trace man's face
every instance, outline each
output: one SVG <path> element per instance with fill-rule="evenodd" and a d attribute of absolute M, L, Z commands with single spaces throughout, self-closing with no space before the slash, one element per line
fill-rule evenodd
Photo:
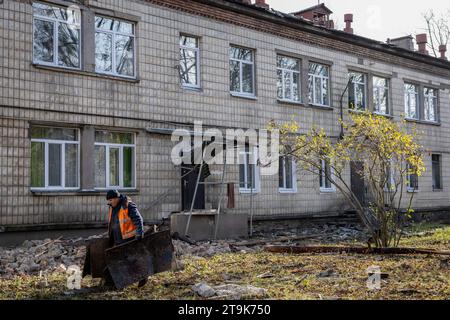
<path fill-rule="evenodd" d="M 115 198 L 107 200 L 109 205 L 113 207 L 114 208 L 118 206 L 120 199 L 118 198 Z"/>

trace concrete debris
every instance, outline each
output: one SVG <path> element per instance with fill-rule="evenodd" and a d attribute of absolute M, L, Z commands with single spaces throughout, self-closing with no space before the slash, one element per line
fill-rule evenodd
<path fill-rule="evenodd" d="M 85 245 L 89 240 L 106 236 L 105 234 L 90 237 L 85 239 L 81 238 L 75 239 L 63 239 L 25 240 L 20 247 L 0 247 L 0 277 L 9 278 L 18 275 L 28 275 L 49 274 L 55 272 L 65 272 L 69 266 L 78 266 L 82 269 L 86 252 Z"/>
<path fill-rule="evenodd" d="M 352 222 L 332 222 L 314 223 L 306 221 L 290 221 L 286 222 L 255 223 L 253 237 L 249 239 L 207 241 L 194 243 L 173 239 L 175 250 L 175 257 L 178 262 L 175 269 L 182 270 L 184 266 L 182 261 L 185 256 L 193 259 L 200 259 L 216 255 L 236 252 L 245 254 L 264 251 L 266 241 L 273 245 L 291 245 L 315 242 L 330 243 L 363 239 L 367 236 L 359 224 Z M 60 272 L 72 265 L 83 266 L 87 241 L 108 236 L 104 233 L 87 238 L 30 240 L 24 241 L 21 246 L 12 248 L 0 247 L 0 277 L 5 277 L 17 275 L 37 274 L 41 271 L 45 274 Z"/>
<path fill-rule="evenodd" d="M 264 297 L 267 293 L 267 289 L 255 287 L 250 285 L 225 284 L 212 287 L 205 283 L 199 283 L 191 287 L 195 293 L 201 297 L 206 298 L 211 298 L 213 297 L 230 299 L 239 300 L 245 297 Z"/>

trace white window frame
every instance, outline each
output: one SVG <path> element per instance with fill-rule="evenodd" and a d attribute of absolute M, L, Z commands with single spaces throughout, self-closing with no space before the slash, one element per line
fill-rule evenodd
<path fill-rule="evenodd" d="M 411 83 L 405 83 L 404 85 L 405 97 L 404 95 L 405 103 L 405 117 L 406 119 L 415 120 L 419 120 L 420 118 L 420 100 L 419 89 L 419 85 Z M 414 95 L 416 102 L 415 112 L 416 116 L 415 117 L 411 117 L 411 107 L 410 100 Z M 407 89 L 407 86 L 414 86 L 415 90 L 413 91 Z"/>
<path fill-rule="evenodd" d="M 68 128 L 61 128 L 51 127 L 57 129 L 67 129 L 76 130 L 77 136 L 77 141 L 65 140 L 61 140 L 36 138 L 32 138 L 30 142 L 44 143 L 44 187 L 31 187 L 30 189 L 33 191 L 59 191 L 80 190 L 80 135 L 78 129 Z M 65 148 L 66 144 L 70 144 L 77 145 L 77 187 L 65 187 Z M 49 144 L 57 144 L 61 145 L 61 186 L 49 186 Z"/>
<path fill-rule="evenodd" d="M 184 83 L 183 82 L 181 78 L 181 66 L 180 69 L 180 82 L 183 87 L 192 88 L 198 89 L 201 88 L 200 73 L 200 39 L 199 37 L 183 34 L 181 34 L 179 38 L 184 37 L 192 38 L 196 40 L 196 46 L 195 48 L 183 45 L 180 44 L 180 51 L 183 50 L 191 51 L 195 52 L 196 66 L 196 79 L 197 83 L 196 84 Z"/>
<path fill-rule="evenodd" d="M 390 79 L 385 77 L 375 75 L 372 77 L 373 81 L 373 88 L 374 102 L 373 100 L 374 108 L 374 113 L 382 115 L 390 115 L 391 113 L 390 98 Z M 385 91 L 387 92 L 386 101 L 386 109 L 387 107 L 386 113 L 379 111 L 380 103 L 380 91 L 384 92 Z M 386 82 L 386 86 L 381 86 L 375 85 L 375 81 L 374 80 L 375 78 L 384 79 Z"/>
<path fill-rule="evenodd" d="M 281 70 L 282 76 L 282 98 L 278 97 L 278 93 L 277 95 L 277 99 L 281 101 L 285 101 L 289 102 L 300 103 L 302 102 L 302 89 L 301 66 L 301 60 L 299 59 L 283 55 L 277 55 L 277 72 Z M 298 74 L 298 96 L 298 100 L 292 98 L 290 99 L 286 98 L 285 91 L 285 76 L 286 72 L 290 74 L 290 80 L 291 85 L 290 86 L 291 94 L 293 97 L 294 87 L 294 74 Z M 296 70 L 287 68 L 283 68 L 278 66 L 278 59 L 279 57 L 283 57 L 295 60 L 298 62 L 299 70 Z"/>
<path fill-rule="evenodd" d="M 334 184 L 330 182 L 331 186 L 330 188 L 323 187 L 326 185 L 326 176 L 325 172 L 326 172 L 325 167 L 326 163 L 326 159 L 322 159 L 321 162 L 320 186 L 320 192 L 323 193 L 334 193 L 336 192 L 336 188 Z M 334 180 L 334 171 L 330 164 L 330 179 L 333 180 Z"/>
<path fill-rule="evenodd" d="M 243 158 L 245 163 L 244 164 L 244 179 L 246 187 L 241 187 L 241 181 L 239 181 L 239 192 L 245 194 L 256 194 L 260 192 L 260 169 L 258 165 L 259 148 L 257 146 L 253 146 L 253 152 L 247 151 L 247 148 L 239 148 L 239 159 Z M 248 188 L 248 172 L 249 164 L 247 160 L 247 154 L 256 154 L 254 170 L 255 184 L 254 188 Z M 243 157 L 240 156 L 243 155 Z M 240 165 L 239 168 L 240 171 Z"/>
<path fill-rule="evenodd" d="M 98 29 L 95 25 L 94 40 L 97 33 L 102 33 L 111 35 L 112 43 L 112 71 L 108 72 L 103 70 L 99 70 L 95 62 L 95 72 L 101 74 L 111 75 L 113 76 L 126 78 L 135 79 L 137 75 L 137 71 L 136 66 L 137 66 L 136 59 L 137 61 L 136 52 L 137 43 L 136 40 L 136 23 L 131 21 L 120 19 L 115 18 L 102 15 L 95 15 L 94 20 L 96 17 L 108 19 L 115 21 L 122 21 L 126 23 L 132 24 L 133 28 L 133 32 L 132 34 L 111 30 L 106 30 L 99 28 Z M 134 74 L 131 76 L 121 74 L 116 72 L 116 57 L 115 50 L 116 52 L 115 45 L 116 41 L 115 40 L 116 35 L 119 36 L 125 36 L 133 38 L 133 68 Z M 94 56 L 96 49 L 96 44 L 95 42 L 94 51 Z"/>
<path fill-rule="evenodd" d="M 79 30 L 79 48 L 78 52 L 79 62 L 79 67 L 72 67 L 60 65 L 58 63 L 59 54 L 58 49 L 58 27 L 60 23 L 69 24 L 68 22 L 64 20 L 40 15 L 33 12 L 33 29 L 32 44 L 33 50 L 32 54 L 33 58 L 33 63 L 41 65 L 74 70 L 81 70 L 82 58 L 82 35 L 81 20 L 80 25 L 76 28 Z M 36 28 L 35 20 L 40 20 L 54 23 L 53 24 L 53 62 L 42 61 L 35 59 L 34 50 L 34 35 Z M 65 8 L 51 3 L 34 2 L 32 3 L 42 4 L 51 7 Z"/>
<path fill-rule="evenodd" d="M 233 58 L 234 57 L 229 56 L 229 61 L 234 61 L 239 63 L 239 75 L 240 87 L 240 91 L 230 91 L 231 94 L 236 96 L 249 97 L 253 98 L 256 97 L 256 92 L 255 87 L 256 89 L 255 68 L 255 51 L 254 49 L 246 48 L 238 46 L 231 45 L 230 48 L 235 48 L 239 49 L 250 50 L 252 54 L 252 61 L 245 60 Z M 252 93 L 247 93 L 243 91 L 243 64 L 248 64 L 252 66 Z M 231 77 L 229 80 L 231 85 Z"/>
<path fill-rule="evenodd" d="M 438 102 L 439 104 L 438 96 L 437 92 L 438 90 L 434 88 L 425 86 L 423 89 L 424 99 L 424 103 L 423 107 L 424 113 L 423 111 L 424 120 L 426 121 L 435 123 L 438 122 Z M 428 100 L 428 106 L 430 101 L 434 102 L 433 103 L 434 109 L 434 115 L 435 119 L 431 120 L 426 118 L 426 108 L 425 110 L 427 103 Z M 433 94 L 426 94 L 426 93 L 427 88 L 429 90 L 433 90 Z"/>
<path fill-rule="evenodd" d="M 350 81 L 353 85 L 353 93 L 355 100 L 355 108 L 349 110 L 363 112 L 367 110 L 368 105 L 367 104 L 368 97 L 367 96 L 368 91 L 367 84 L 368 75 L 364 73 L 360 72 L 349 71 L 349 75 L 354 74 L 358 75 L 362 75 L 364 80 L 363 82 L 354 80 Z M 361 84 L 364 88 L 364 99 L 363 103 L 364 107 L 363 109 L 358 109 L 357 107 L 359 102 L 357 96 L 357 87 Z M 349 94 L 350 92 L 350 87 L 349 89 Z M 350 105 L 350 100 L 349 103 Z"/>
<path fill-rule="evenodd" d="M 331 102 L 330 89 L 331 91 L 330 82 L 330 66 L 320 63 L 312 62 L 312 60 L 309 64 L 308 69 L 308 80 L 311 76 L 312 78 L 312 87 L 307 89 L 312 91 L 312 101 L 309 101 L 309 103 L 316 106 L 329 107 L 331 106 Z M 311 64 L 315 64 L 323 66 L 327 68 L 328 72 L 328 76 L 318 75 L 309 72 L 310 66 Z M 315 91 L 316 87 L 316 78 L 320 78 L 321 82 L 321 89 L 320 102 L 316 101 Z M 328 91 L 327 89 L 328 104 L 324 104 L 323 101 L 323 84 L 326 80 L 327 85 Z M 309 96 L 310 92 L 308 92 Z"/>
<path fill-rule="evenodd" d="M 284 187 L 279 187 L 279 192 L 282 193 L 297 193 L 297 189 L 296 168 L 296 163 L 291 157 L 281 156 L 284 158 L 282 170 L 283 170 L 282 179 L 283 177 L 283 183 Z M 286 181 L 287 183 L 286 176 L 286 158 L 290 158 L 290 161 L 292 161 L 292 167 L 291 165 L 292 170 L 291 174 L 292 184 L 292 188 L 286 188 Z"/>
<path fill-rule="evenodd" d="M 104 146 L 105 148 L 105 181 L 106 187 L 99 187 L 95 186 L 95 190 L 106 190 L 110 189 L 129 190 L 135 190 L 137 183 L 136 165 L 137 161 L 136 156 L 136 134 L 127 132 L 127 134 L 133 134 L 133 138 L 134 144 L 119 144 L 111 143 L 95 142 L 93 146 Z M 134 185 L 130 187 L 124 187 L 123 174 L 123 148 L 132 146 L 133 150 L 133 175 Z M 109 154 L 110 149 L 119 149 L 119 186 L 110 185 L 110 152 Z"/>

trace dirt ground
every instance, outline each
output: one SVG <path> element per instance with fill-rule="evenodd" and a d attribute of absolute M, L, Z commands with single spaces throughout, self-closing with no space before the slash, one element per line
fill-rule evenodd
<path fill-rule="evenodd" d="M 236 296 L 223 296 L 216 294 L 203 294 L 196 291 L 193 286 L 200 283 L 208 287 L 229 285 L 236 286 L 251 286 L 261 289 L 256 295 L 243 293 L 237 296 L 241 299 L 330 299 L 438 299 L 445 300 L 450 299 L 450 257 L 441 255 L 369 255 L 347 254 L 310 254 L 296 255 L 267 253 L 261 247 L 257 250 L 247 250 L 220 250 L 201 256 L 194 251 L 185 254 L 177 252 L 178 270 L 157 274 L 151 277 L 145 287 L 139 288 L 135 285 L 121 291 L 108 290 L 100 285 L 100 280 L 87 277 L 81 280 L 81 290 L 71 290 L 67 288 L 68 274 L 61 270 L 56 270 L 50 274 L 16 275 L 8 278 L 0 277 L 0 299 L 211 299 L 236 298 Z M 446 250 L 450 250 L 450 225 L 422 224 L 414 226 L 402 242 L 402 246 Z M 379 267 L 382 277 L 379 289 L 368 289 L 368 267 Z M 356 240 L 347 240 L 328 242 L 302 242 L 301 244 L 321 244 L 364 245 Z"/>

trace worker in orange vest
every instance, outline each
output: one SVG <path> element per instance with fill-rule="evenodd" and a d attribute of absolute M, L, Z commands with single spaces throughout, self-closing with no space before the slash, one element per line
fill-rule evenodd
<path fill-rule="evenodd" d="M 135 239 L 140 240 L 144 239 L 144 232 L 143 219 L 135 203 L 132 202 L 126 195 L 122 195 L 116 190 L 109 190 L 106 197 L 109 207 L 109 214 L 108 233 L 110 241 L 110 244 L 116 246 Z M 139 282 L 139 287 L 145 285 L 148 279 L 144 279 Z"/>

